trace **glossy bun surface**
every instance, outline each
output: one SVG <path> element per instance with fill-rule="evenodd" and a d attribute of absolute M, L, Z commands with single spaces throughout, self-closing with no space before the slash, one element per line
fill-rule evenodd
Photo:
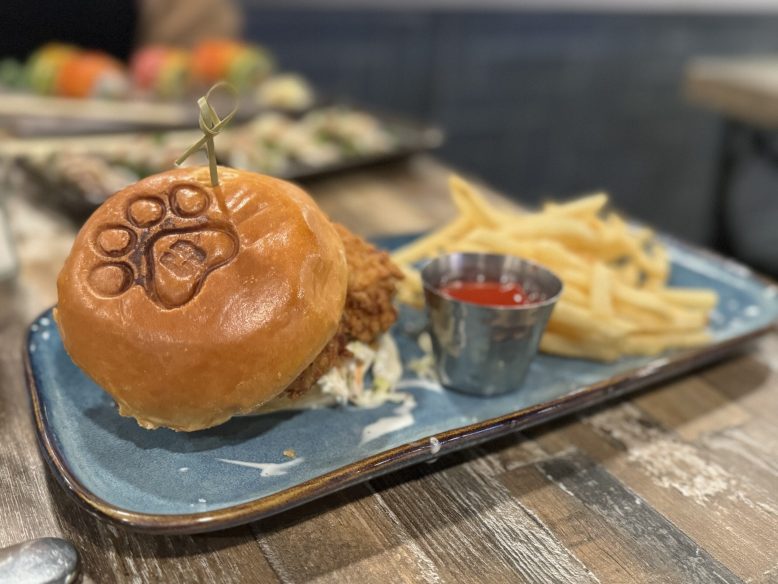
<path fill-rule="evenodd" d="M 347 284 L 347 268 L 342 241 L 329 220 L 305 192 L 288 182 L 253 173 L 219 168 L 220 186 L 211 187 L 207 168 L 173 170 L 146 178 L 114 195 L 98 208 L 82 228 L 58 279 L 59 302 L 55 314 L 65 347 L 74 362 L 115 398 L 123 415 L 134 416 L 143 427 L 164 427 L 188 431 L 212 427 L 238 414 L 250 412 L 282 392 L 321 351 L 336 332 L 343 310 Z"/>

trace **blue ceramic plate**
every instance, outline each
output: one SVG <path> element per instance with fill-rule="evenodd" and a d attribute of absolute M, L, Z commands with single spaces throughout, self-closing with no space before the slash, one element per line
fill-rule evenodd
<path fill-rule="evenodd" d="M 667 241 L 673 260 L 672 283 L 681 286 L 703 286 L 715 289 L 722 299 L 711 323 L 715 343 L 702 349 L 675 353 L 656 358 L 629 358 L 610 365 L 541 355 L 533 361 L 527 380 L 517 393 L 486 399 L 442 390 L 434 384 L 417 382 L 407 370 L 404 390 L 414 397 L 402 404 L 388 403 L 373 409 L 343 407 L 287 412 L 235 419 L 215 429 L 187 434 L 163 430 L 145 431 L 131 419 L 120 417 L 110 397 L 81 372 L 66 355 L 49 310 L 30 326 L 26 351 L 29 386 L 42 449 L 59 481 L 93 513 L 123 525 L 147 531 L 175 533 L 215 530 L 261 518 L 398 468 L 421 461 L 565 414 L 708 363 L 769 329 L 778 316 L 778 290 L 742 266 L 673 241 Z M 420 354 L 414 338 L 403 331 L 414 328 L 411 315 L 403 313 L 394 331 L 404 362 Z M 398 238 L 380 242 L 387 248 L 404 242 Z M 293 448 L 297 457 L 290 459 L 282 453 Z"/>

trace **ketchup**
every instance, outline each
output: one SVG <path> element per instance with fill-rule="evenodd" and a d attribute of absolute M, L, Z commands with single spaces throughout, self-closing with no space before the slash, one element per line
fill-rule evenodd
<path fill-rule="evenodd" d="M 488 306 L 519 306 L 529 303 L 527 295 L 520 284 L 513 282 L 503 283 L 495 281 L 476 282 L 470 281 L 453 281 L 440 288 L 440 292 L 447 297 L 466 302 Z"/>

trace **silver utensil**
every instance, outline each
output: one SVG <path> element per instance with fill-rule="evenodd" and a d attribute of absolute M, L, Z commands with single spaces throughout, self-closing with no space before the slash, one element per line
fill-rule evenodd
<path fill-rule="evenodd" d="M 69 542 L 60 538 L 47 537 L 31 540 L 0 549 L 0 584 L 69 584 L 75 582 L 79 572 L 79 557 L 76 548 Z"/>
<path fill-rule="evenodd" d="M 543 266 L 511 256 L 471 253 L 452 253 L 435 258 L 422 269 L 422 277 L 438 376 L 444 386 L 466 393 L 484 396 L 499 395 L 519 388 L 525 377 L 532 359 L 536 353 L 542 333 L 563 288 L 561 280 Z M 441 288 L 456 281 L 516 283 L 522 287 L 530 300 L 529 304 L 514 306 L 486 306 L 457 300 L 441 293 Z"/>

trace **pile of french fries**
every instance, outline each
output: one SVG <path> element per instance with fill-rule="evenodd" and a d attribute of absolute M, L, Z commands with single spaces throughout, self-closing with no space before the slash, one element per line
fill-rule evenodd
<path fill-rule="evenodd" d="M 598 193 L 563 204 L 547 203 L 540 212 L 526 213 L 494 207 L 469 183 L 456 175 L 450 178 L 451 196 L 460 214 L 450 223 L 396 251 L 392 258 L 406 274 L 399 291 L 399 301 L 416 306 L 423 306 L 423 291 L 418 266 L 425 260 L 447 252 L 484 252 L 508 254 L 535 261 L 554 271 L 564 283 L 564 290 L 552 314 L 541 344 L 541 351 L 553 354 L 611 362 L 625 355 L 655 355 L 671 349 L 688 348 L 708 344 L 707 322 L 719 298 L 712 290 L 667 287 L 670 265 L 667 250 L 655 239 L 652 230 L 631 226 L 615 213 L 607 212 L 608 196 Z"/>

